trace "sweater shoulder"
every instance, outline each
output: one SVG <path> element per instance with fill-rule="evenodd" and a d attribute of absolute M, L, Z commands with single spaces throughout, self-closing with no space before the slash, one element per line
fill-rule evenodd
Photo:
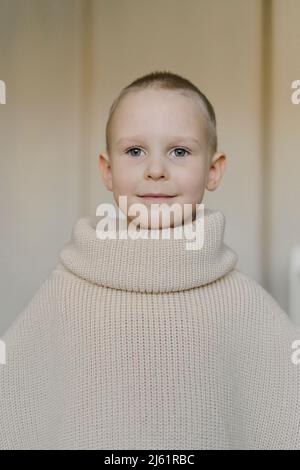
<path fill-rule="evenodd" d="M 300 328 L 293 324 L 288 314 L 280 305 L 274 297 L 258 282 L 247 274 L 237 269 L 233 269 L 226 277 L 226 281 L 229 285 L 227 288 L 234 299 L 240 306 L 241 310 L 245 312 L 245 313 L 250 312 L 257 318 L 263 319 L 263 318 L 275 321 L 299 336 L 300 334 Z"/>
<path fill-rule="evenodd" d="M 33 337 L 34 332 L 42 333 L 43 328 L 48 326 L 52 318 L 54 313 L 58 312 L 59 308 L 58 308 L 60 297 L 61 281 L 59 265 L 57 265 L 44 281 L 40 285 L 31 299 L 27 303 L 23 309 L 19 312 L 10 325 L 1 336 L 1 339 L 6 343 L 12 343 L 21 336 Z"/>

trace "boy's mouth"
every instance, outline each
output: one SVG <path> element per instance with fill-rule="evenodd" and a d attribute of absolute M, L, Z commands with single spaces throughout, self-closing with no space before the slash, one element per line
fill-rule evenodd
<path fill-rule="evenodd" d="M 163 201 L 176 197 L 176 195 L 171 195 L 160 193 L 155 194 L 153 193 L 146 193 L 148 194 L 140 195 L 138 196 L 142 198 L 145 200 L 156 201 L 156 202 L 161 201 Z"/>

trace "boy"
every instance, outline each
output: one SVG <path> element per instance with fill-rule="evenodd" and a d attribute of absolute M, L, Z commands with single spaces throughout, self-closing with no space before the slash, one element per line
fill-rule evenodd
<path fill-rule="evenodd" d="M 184 239 L 117 239 L 96 237 L 97 217 L 82 217 L 73 228 L 71 241 L 61 250 L 59 264 L 3 337 L 7 348 L 7 362 L 1 368 L 1 421 L 0 448 L 82 449 L 299 449 L 300 369 L 293 359 L 293 347 L 300 338 L 300 333 L 272 297 L 256 282 L 236 269 L 237 254 L 224 243 L 225 218 L 221 211 L 204 210 L 204 245 L 198 250 L 186 250 Z M 138 221 L 141 231 L 152 227 L 152 204 L 190 204 L 192 220 L 177 210 L 169 224 L 159 218 L 159 229 L 168 228 L 173 235 L 175 228 L 184 224 L 194 227 L 198 220 L 197 204 L 201 204 L 205 189 L 216 190 L 225 170 L 225 155 L 217 152 L 216 122 L 213 108 L 205 96 L 188 80 L 169 72 L 155 72 L 138 79 L 124 89 L 111 108 L 106 130 L 107 150 L 99 156 L 100 169 L 107 189 L 112 191 L 118 206 L 120 196 L 126 196 L 129 207 L 137 202 L 146 208 L 146 216 Z M 126 225 L 137 224 L 129 210 L 124 213 Z"/>

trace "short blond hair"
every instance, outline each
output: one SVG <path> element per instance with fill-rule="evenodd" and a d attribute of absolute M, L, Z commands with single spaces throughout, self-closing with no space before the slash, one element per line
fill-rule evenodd
<path fill-rule="evenodd" d="M 109 114 L 106 126 L 105 137 L 106 135 L 106 150 L 108 154 L 110 154 L 111 128 L 112 118 L 115 111 L 122 98 L 130 92 L 142 90 L 151 87 L 157 89 L 177 90 L 196 98 L 199 99 L 203 113 L 205 117 L 207 126 L 208 143 L 208 152 L 211 157 L 217 150 L 217 141 L 216 118 L 214 109 L 211 103 L 205 95 L 191 82 L 187 79 L 181 76 L 168 71 L 156 71 L 138 78 L 125 87 L 114 100 L 109 110 Z"/>

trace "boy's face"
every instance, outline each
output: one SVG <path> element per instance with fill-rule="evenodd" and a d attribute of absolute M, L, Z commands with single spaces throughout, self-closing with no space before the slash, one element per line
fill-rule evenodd
<path fill-rule="evenodd" d="M 109 158 L 105 153 L 100 154 L 100 166 L 104 182 L 108 190 L 112 191 L 118 206 L 119 196 L 127 196 L 127 203 L 128 209 L 133 202 L 143 204 L 147 207 L 148 219 L 141 222 L 141 229 L 150 227 L 151 220 L 150 216 L 151 204 L 165 203 L 169 205 L 179 203 L 183 209 L 183 204 L 192 204 L 192 219 L 196 213 L 196 205 L 201 203 L 205 189 L 214 190 L 218 185 L 225 167 L 225 155 L 217 154 L 210 158 L 207 151 L 207 134 L 205 118 L 202 113 L 200 105 L 194 98 L 181 94 L 177 91 L 157 89 L 147 89 L 128 93 L 120 102 L 112 119 L 110 147 L 111 149 Z M 171 224 L 165 224 L 161 218 L 158 226 L 151 224 L 151 228 L 173 227 L 184 222 L 185 217 L 177 218 L 172 215 Z M 150 194 L 162 194 L 172 196 L 161 199 L 156 198 L 148 199 L 143 195 Z M 126 217 L 128 222 L 140 215 Z"/>

